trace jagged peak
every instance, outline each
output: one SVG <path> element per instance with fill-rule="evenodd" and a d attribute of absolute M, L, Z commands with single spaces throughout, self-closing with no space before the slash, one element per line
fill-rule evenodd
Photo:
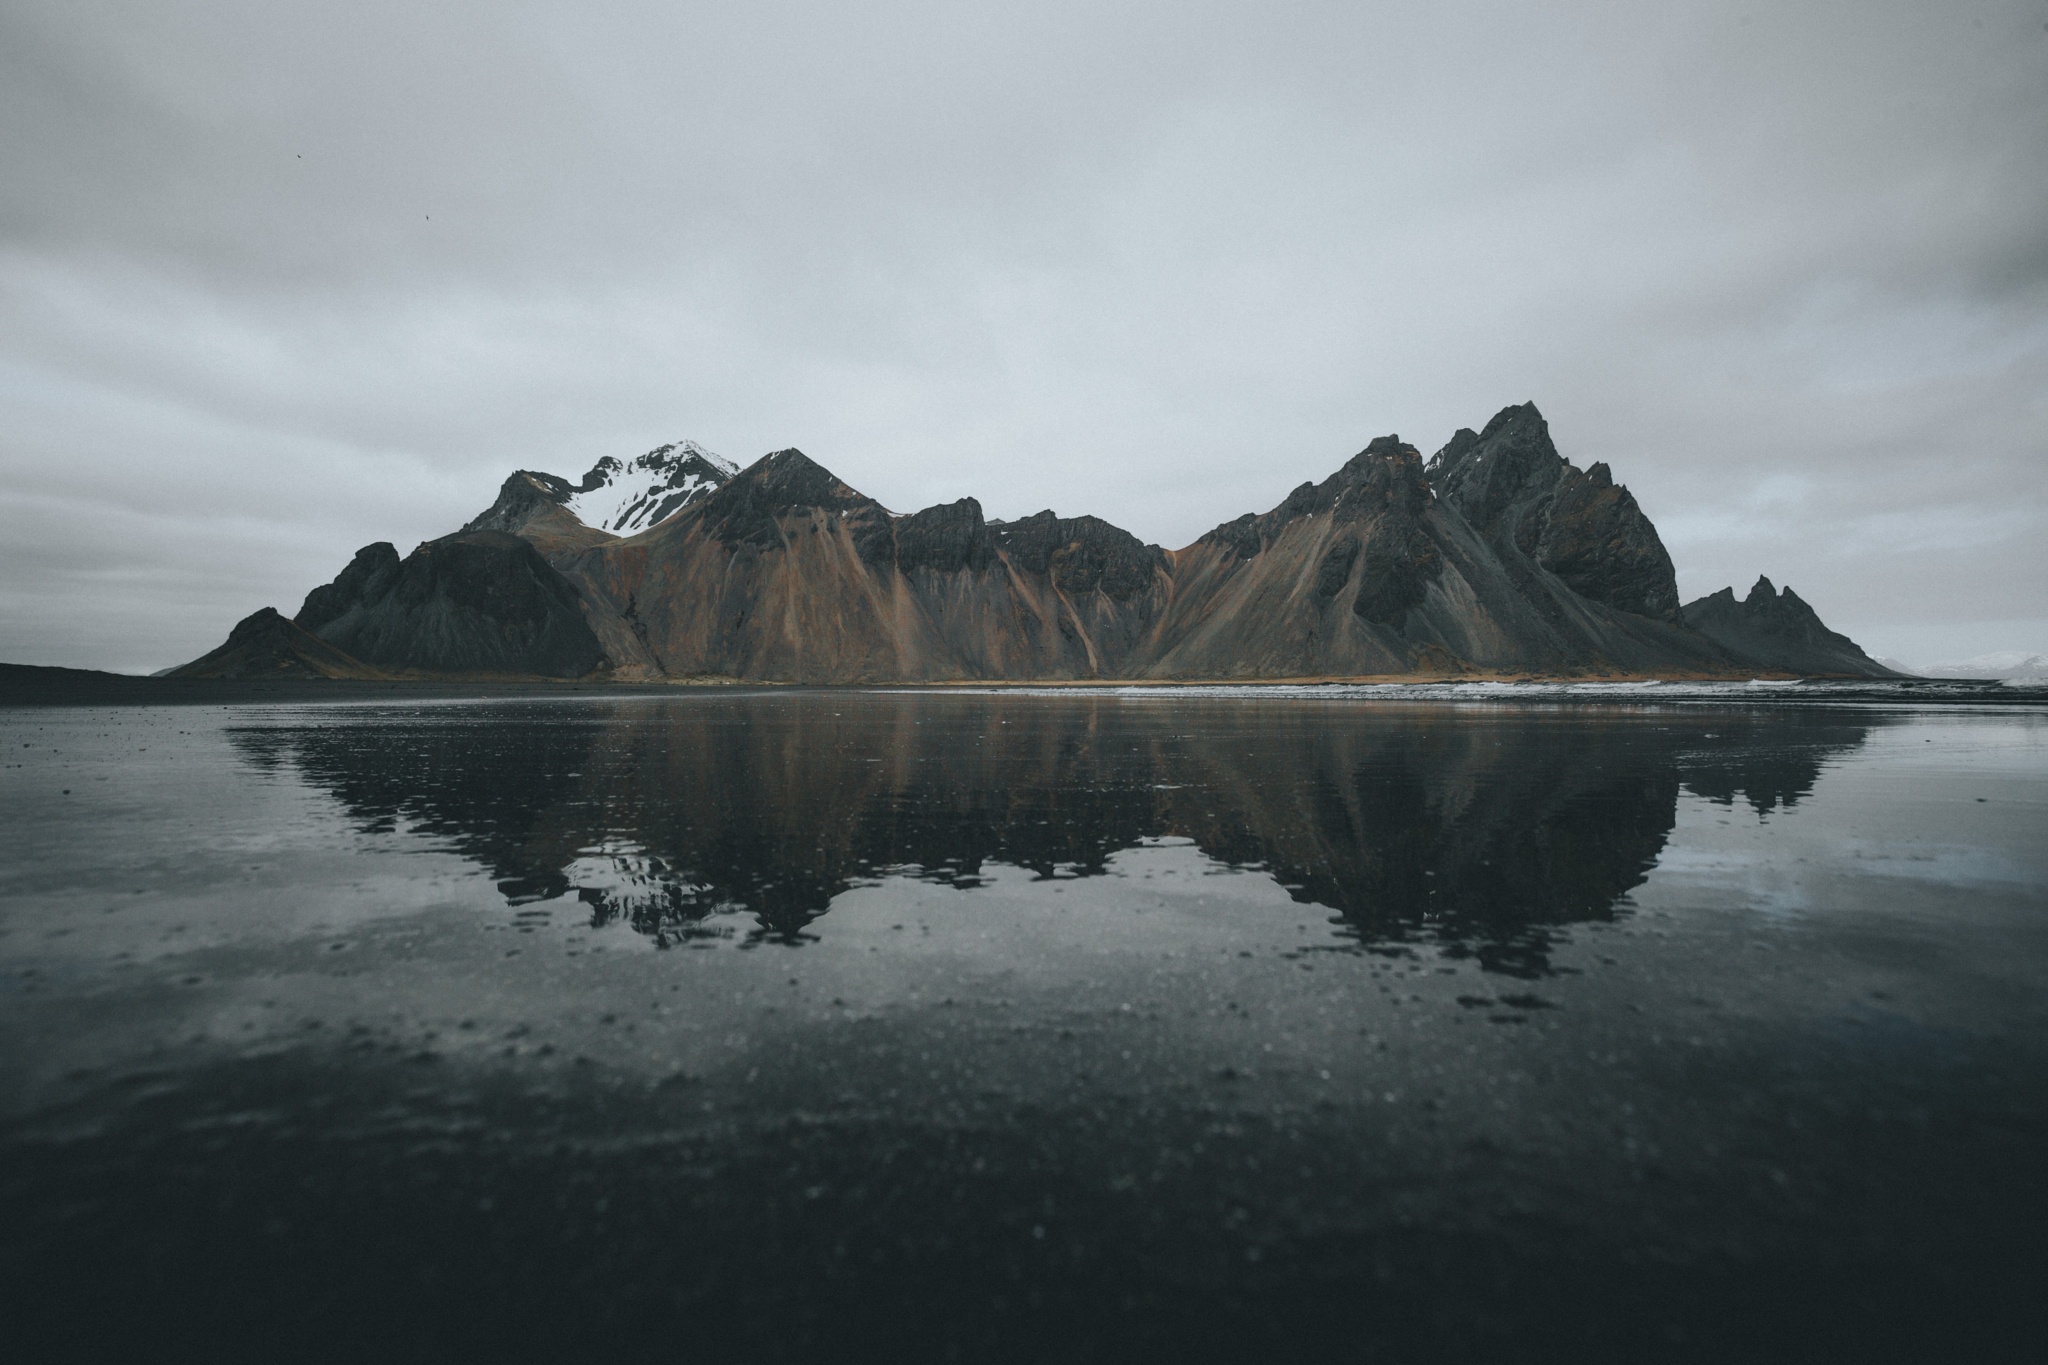
<path fill-rule="evenodd" d="M 891 514 L 899 521 L 906 521 L 915 518 L 929 518 L 948 514 L 967 515 L 982 519 L 987 525 L 1000 525 L 1000 521 L 988 521 L 984 515 L 984 510 L 978 499 L 971 496 L 964 496 L 950 502 L 938 503 L 905 514 Z"/>
<path fill-rule="evenodd" d="M 280 630 L 289 622 L 275 607 L 266 606 L 239 621 L 231 630 L 228 637 L 229 644 L 242 643 L 255 636 L 269 631 Z"/>
<path fill-rule="evenodd" d="M 493 505 L 462 528 L 464 532 L 483 530 L 521 531 L 536 513 L 559 506 L 586 527 L 621 536 L 638 534 L 707 496 L 732 478 L 737 467 L 692 440 L 665 444 L 629 460 L 602 456 L 578 482 L 540 470 L 518 470 L 506 478 Z"/>
<path fill-rule="evenodd" d="M 660 446 L 625 462 L 610 456 L 603 457 L 558 501 L 587 526 L 624 536 L 647 530 L 722 486 L 738 473 L 736 464 L 689 439 Z"/>
<path fill-rule="evenodd" d="M 1396 433 L 1373 438 L 1366 447 L 1348 460 L 1338 471 L 1338 477 L 1366 472 L 1374 465 L 1411 460 L 1419 463 L 1421 456 L 1416 448 L 1402 441 Z"/>
<path fill-rule="evenodd" d="M 1516 431 L 1527 431 L 1540 434 L 1543 440 L 1549 441 L 1547 423 L 1534 401 L 1506 406 L 1494 415 L 1479 434 L 1479 440 L 1491 440 L 1505 433 Z"/>
<path fill-rule="evenodd" d="M 1750 590 L 1745 600 L 1747 604 L 1774 602 L 1778 597 L 1778 591 L 1767 576 L 1761 574 Z"/>
<path fill-rule="evenodd" d="M 851 504 L 870 505 L 879 508 L 880 504 L 839 478 L 836 474 L 797 448 L 789 447 L 767 454 L 740 471 L 726 484 L 730 497 L 764 495 L 780 506 L 844 507 Z"/>

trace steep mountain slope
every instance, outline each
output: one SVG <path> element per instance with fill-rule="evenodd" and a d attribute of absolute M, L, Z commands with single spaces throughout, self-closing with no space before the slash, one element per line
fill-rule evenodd
<path fill-rule="evenodd" d="M 1303 484 L 1273 511 L 1222 525 L 1174 557 L 1175 601 L 1160 629 L 1156 676 L 1315 676 L 1487 670 L 1559 672 L 1727 671 L 1738 662 L 1679 623 L 1671 563 L 1647 518 L 1601 465 L 1582 473 L 1559 457 L 1533 404 L 1504 410 L 1480 435 L 1463 430 L 1425 467 L 1416 449 L 1390 436 L 1375 441 L 1321 485 Z"/>
<path fill-rule="evenodd" d="M 1813 610 L 1788 587 L 1779 593 L 1768 578 L 1760 576 L 1746 598 L 1738 601 L 1729 587 L 1685 605 L 1683 615 L 1690 626 L 1737 655 L 1780 669 L 1806 674 L 1889 677 L 1900 676 L 1871 658 L 1849 638 L 1827 628 Z"/>

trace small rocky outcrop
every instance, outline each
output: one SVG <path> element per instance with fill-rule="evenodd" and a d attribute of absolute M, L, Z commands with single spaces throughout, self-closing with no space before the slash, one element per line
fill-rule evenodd
<path fill-rule="evenodd" d="M 1683 612 L 1685 623 L 1741 658 L 1772 669 L 1817 676 L 1894 677 L 1901 676 L 1872 659 L 1849 638 L 1828 628 L 1814 610 L 1789 587 L 1779 592 L 1767 577 L 1760 576 L 1745 599 L 1737 600 L 1731 586 L 1685 605 Z"/>
<path fill-rule="evenodd" d="M 896 565 L 907 575 L 922 569 L 945 574 L 966 571 L 978 574 L 986 571 L 996 556 L 996 543 L 978 501 L 970 496 L 948 504 L 935 505 L 895 521 Z"/>
<path fill-rule="evenodd" d="M 166 673 L 167 677 L 197 679 L 233 679 L 290 677 L 373 679 L 391 676 L 323 640 L 268 606 L 239 621 L 221 646 L 201 657 Z"/>
<path fill-rule="evenodd" d="M 1164 551 L 1101 519 L 1090 516 L 1063 518 L 1048 510 L 1011 522 L 993 523 L 995 542 L 1016 566 L 1027 573 L 1045 575 L 1062 592 L 1072 595 L 1099 591 L 1120 602 L 1137 597 L 1153 585 L 1155 574 L 1167 566 Z"/>

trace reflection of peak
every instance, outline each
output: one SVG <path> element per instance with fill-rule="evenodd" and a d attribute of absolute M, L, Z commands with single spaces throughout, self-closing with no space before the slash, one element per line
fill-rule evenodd
<path fill-rule="evenodd" d="M 1259 710 L 1256 745 L 1247 745 L 1240 713 L 884 694 L 732 699 L 711 707 L 629 709 L 595 726 L 511 717 L 487 726 L 462 716 L 407 723 L 405 744 L 379 745 L 328 721 L 239 732 L 234 743 L 255 763 L 287 762 L 338 798 L 366 833 L 406 825 L 490 870 L 508 902 L 624 924 L 665 944 L 732 933 L 735 913 L 753 917 L 749 936 L 798 943 L 848 888 L 888 876 L 970 888 L 998 864 L 1049 877 L 1110 875 L 1122 854 L 1171 835 L 1213 862 L 1275 878 L 1296 900 L 1331 908 L 1361 948 L 1425 942 L 1507 975 L 1541 976 L 1563 926 L 1614 916 L 1618 899 L 1647 875 L 1674 824 L 1680 783 L 1713 800 L 1749 799 L 1761 812 L 1803 797 L 1828 756 L 1862 742 L 1868 723 L 1805 711 L 1696 722 L 1490 718 L 1423 733 L 1408 714 Z M 1700 729 L 1730 732 L 1703 750 Z"/>
<path fill-rule="evenodd" d="M 1760 818 L 1795 805 L 1811 793 L 1829 759 L 1861 744 L 1867 731 L 1863 725 L 1820 714 L 1797 712 L 1766 717 L 1731 714 L 1716 722 L 1718 738 L 1736 741 L 1682 754 L 1679 765 L 1684 786 L 1698 796 L 1725 806 L 1743 799 Z"/>

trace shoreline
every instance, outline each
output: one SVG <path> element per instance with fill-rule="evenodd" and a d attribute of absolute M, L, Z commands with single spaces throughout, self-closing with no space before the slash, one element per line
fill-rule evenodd
<path fill-rule="evenodd" d="M 1803 677 L 1791 674 L 1581 674 L 1489 673 L 1336 677 L 1175 679 L 1021 679 L 831 682 L 707 678 L 654 681 L 573 680 L 506 677 L 371 680 L 306 677 L 191 679 L 140 676 L 58 667 L 0 663 L 0 706 L 229 705 L 241 703 L 398 700 L 493 700 L 584 695 L 618 697 L 793 689 L 826 691 L 1088 693 L 1197 691 L 1367 687 L 1443 688 L 1476 685 L 1593 687 L 1771 683 L 1757 699 L 1814 701 L 1911 700 L 1911 693 L 1924 690 L 1945 703 L 2048 701 L 2048 689 L 2008 687 L 1993 680 Z M 1822 684 L 1826 692 L 1797 693 L 1801 683 Z M 1857 696 L 1863 688 L 1882 689 L 1882 696 Z M 1613 699 L 1603 693 L 1584 695 L 1587 701 Z"/>

